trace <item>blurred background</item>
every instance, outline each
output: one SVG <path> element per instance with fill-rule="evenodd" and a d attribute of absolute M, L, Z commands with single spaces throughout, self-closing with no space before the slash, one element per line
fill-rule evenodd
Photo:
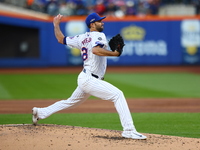
<path fill-rule="evenodd" d="M 161 66 L 168 65 L 176 66 L 191 65 L 196 66 L 200 65 L 200 0 L 16 0 L 0 0 L 0 68 L 13 67 L 41 67 L 64 66 L 82 66 L 82 59 L 79 50 L 68 48 L 68 47 L 57 43 L 54 34 L 52 21 L 54 16 L 60 13 L 65 16 L 61 24 L 61 29 L 65 35 L 72 36 L 89 31 L 84 22 L 86 16 L 92 12 L 96 12 L 103 16 L 108 16 L 104 21 L 105 25 L 104 33 L 106 34 L 108 40 L 113 36 L 119 33 L 123 36 L 126 45 L 122 56 L 115 58 L 109 57 L 108 61 L 108 65 L 115 66 L 142 66 L 157 65 Z"/>
<path fill-rule="evenodd" d="M 164 13 L 163 11 L 170 9 L 170 11 L 165 13 L 170 13 L 174 15 L 181 14 L 191 14 L 195 15 L 200 13 L 200 4 L 199 0 L 16 0 L 0 0 L 2 3 L 16 6 L 48 14 L 53 16 L 58 14 L 59 13 L 63 13 L 61 14 L 69 16 L 76 15 L 86 15 L 94 11 L 100 14 L 101 15 L 107 15 L 105 16 L 111 15 L 115 16 L 134 15 L 148 15 L 150 14 L 155 15 L 159 15 Z"/>

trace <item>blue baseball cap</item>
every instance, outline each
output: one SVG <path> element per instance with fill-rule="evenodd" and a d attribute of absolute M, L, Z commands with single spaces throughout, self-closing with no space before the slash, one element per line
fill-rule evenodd
<path fill-rule="evenodd" d="M 92 13 L 88 15 L 85 21 L 87 26 L 89 27 L 90 23 L 95 23 L 93 22 L 99 21 L 106 18 L 104 15 L 104 17 L 100 17 L 97 13 Z"/>

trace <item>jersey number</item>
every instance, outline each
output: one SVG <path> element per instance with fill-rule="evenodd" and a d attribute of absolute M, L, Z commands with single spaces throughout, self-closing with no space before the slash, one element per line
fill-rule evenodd
<path fill-rule="evenodd" d="M 88 57 L 87 51 L 88 52 L 87 48 L 83 47 L 82 48 L 82 58 L 84 62 Z"/>

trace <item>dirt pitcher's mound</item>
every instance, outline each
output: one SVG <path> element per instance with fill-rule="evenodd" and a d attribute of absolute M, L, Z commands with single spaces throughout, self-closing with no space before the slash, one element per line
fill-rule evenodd
<path fill-rule="evenodd" d="M 195 150 L 200 149 L 200 139 L 190 138 L 184 138 L 180 137 L 159 135 L 149 134 L 144 134 L 149 138 L 146 140 L 138 140 L 126 139 L 121 137 L 121 132 L 119 131 L 79 127 L 68 126 L 58 125 L 40 125 L 36 126 L 30 125 L 0 125 L 0 150 L 34 150 L 70 150 L 131 150 L 135 149 L 140 150 L 186 150 Z"/>

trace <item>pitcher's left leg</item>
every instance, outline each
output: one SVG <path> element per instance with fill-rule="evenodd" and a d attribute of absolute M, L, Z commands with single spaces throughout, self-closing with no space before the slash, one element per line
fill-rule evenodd
<path fill-rule="evenodd" d="M 33 120 L 34 120 L 34 113 L 36 117 L 35 118 L 38 119 L 36 118 L 40 119 L 44 119 L 48 117 L 54 113 L 55 113 L 62 110 L 67 109 L 73 108 L 79 105 L 85 101 L 90 95 L 84 92 L 78 87 L 77 87 L 71 96 L 72 97 L 70 97 L 66 100 L 61 100 L 47 107 L 41 108 L 34 107 L 33 110 Z M 36 124 L 37 122 L 38 121 L 36 119 L 35 121 L 36 123 L 33 124 Z"/>

